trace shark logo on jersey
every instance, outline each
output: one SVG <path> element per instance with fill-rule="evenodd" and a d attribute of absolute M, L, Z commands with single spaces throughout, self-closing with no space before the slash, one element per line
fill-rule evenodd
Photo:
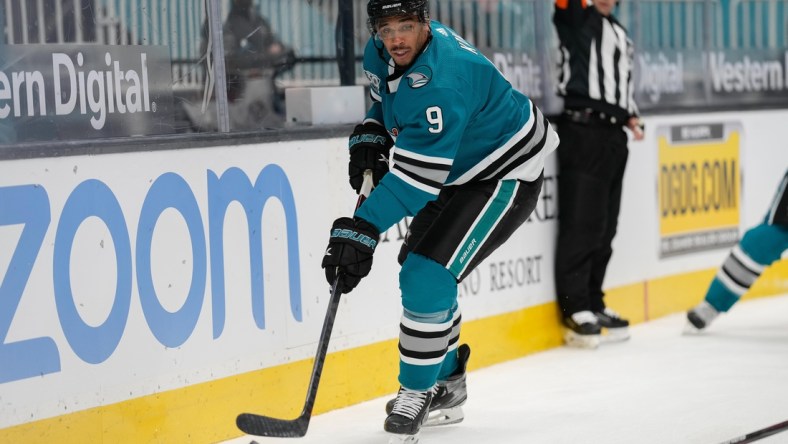
<path fill-rule="evenodd" d="M 432 76 L 432 72 L 430 68 L 426 66 L 420 66 L 415 68 L 414 68 L 413 72 L 407 75 L 408 83 L 410 87 L 416 89 L 424 86 L 430 82 Z"/>
<path fill-rule="evenodd" d="M 372 89 L 373 93 L 379 96 L 380 94 L 380 87 L 381 79 L 377 76 L 369 71 L 365 70 L 364 72 L 366 76 L 370 82 L 370 88 Z"/>

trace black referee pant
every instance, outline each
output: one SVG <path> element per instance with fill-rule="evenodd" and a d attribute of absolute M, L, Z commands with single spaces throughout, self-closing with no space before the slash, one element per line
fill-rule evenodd
<path fill-rule="evenodd" d="M 563 121 L 558 124 L 558 133 L 561 141 L 558 151 L 559 175 L 558 179 L 559 223 L 555 269 L 555 279 L 558 303 L 564 318 L 586 309 L 596 312 L 604 309 L 602 286 L 607 266 L 612 254 L 612 241 L 616 233 L 621 197 L 623 176 L 628 156 L 627 136 L 621 126 L 599 123 L 587 124 Z"/>

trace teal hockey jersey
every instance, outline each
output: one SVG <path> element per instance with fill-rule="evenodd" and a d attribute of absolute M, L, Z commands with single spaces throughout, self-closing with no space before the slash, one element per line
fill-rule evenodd
<path fill-rule="evenodd" d="M 382 42 L 373 37 L 369 41 L 364 52 L 364 71 L 370 81 L 370 94 L 373 102 L 365 121 L 374 121 L 386 127 L 395 142 L 389 162 L 390 170 L 355 214 L 383 231 L 407 216 L 413 216 L 428 202 L 436 198 L 443 187 L 485 180 L 519 179 L 529 181 L 537 180 L 543 169 L 545 157 L 558 146 L 558 138 L 546 119 L 528 97 L 514 89 L 493 64 L 480 52 L 451 29 L 436 21 L 431 21 L 431 36 L 422 52 L 406 70 L 396 69 Z"/>

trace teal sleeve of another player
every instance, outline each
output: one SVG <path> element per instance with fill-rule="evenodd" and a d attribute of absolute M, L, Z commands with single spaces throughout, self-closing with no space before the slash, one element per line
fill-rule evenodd
<path fill-rule="evenodd" d="M 413 216 L 430 201 L 438 197 L 422 191 L 411 186 L 392 174 L 386 174 L 377 186 L 356 212 L 355 216 L 362 218 L 376 227 L 381 233 L 408 216 Z"/>

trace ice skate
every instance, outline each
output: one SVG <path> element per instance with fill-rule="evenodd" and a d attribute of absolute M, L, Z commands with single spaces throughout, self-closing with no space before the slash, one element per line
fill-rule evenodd
<path fill-rule="evenodd" d="M 458 348 L 457 354 L 458 358 L 458 368 L 445 380 L 439 380 L 434 390 L 433 397 L 429 407 L 429 414 L 423 426 L 428 427 L 455 424 L 464 421 L 464 413 L 461 406 L 467 401 L 466 370 L 471 348 L 466 344 L 462 344 Z M 386 413 L 391 414 L 396 398 L 388 401 L 386 405 Z"/>
<path fill-rule="evenodd" d="M 426 391 L 416 391 L 401 387 L 394 401 L 393 407 L 391 412 L 387 417 L 384 423 L 384 430 L 389 433 L 389 444 L 415 444 L 419 442 L 419 434 L 421 426 L 426 420 L 428 416 L 430 404 L 434 394 L 438 388 L 434 387 Z"/>
<path fill-rule="evenodd" d="M 594 313 L 598 320 L 600 327 L 604 329 L 604 333 L 601 337 L 601 343 L 619 342 L 627 340 L 630 338 L 629 329 L 629 321 L 623 318 L 615 311 L 607 307 L 605 307 L 603 311 Z"/>
<path fill-rule="evenodd" d="M 714 307 L 704 300 L 695 307 L 687 312 L 687 318 L 688 322 L 685 328 L 685 333 L 698 333 L 708 327 L 715 318 L 721 313 L 714 308 Z"/>
<path fill-rule="evenodd" d="M 590 311 L 582 311 L 573 314 L 569 317 L 563 319 L 567 329 L 564 338 L 566 344 L 572 347 L 590 349 L 594 349 L 598 347 L 600 342 L 601 330 L 597 317 Z"/>

